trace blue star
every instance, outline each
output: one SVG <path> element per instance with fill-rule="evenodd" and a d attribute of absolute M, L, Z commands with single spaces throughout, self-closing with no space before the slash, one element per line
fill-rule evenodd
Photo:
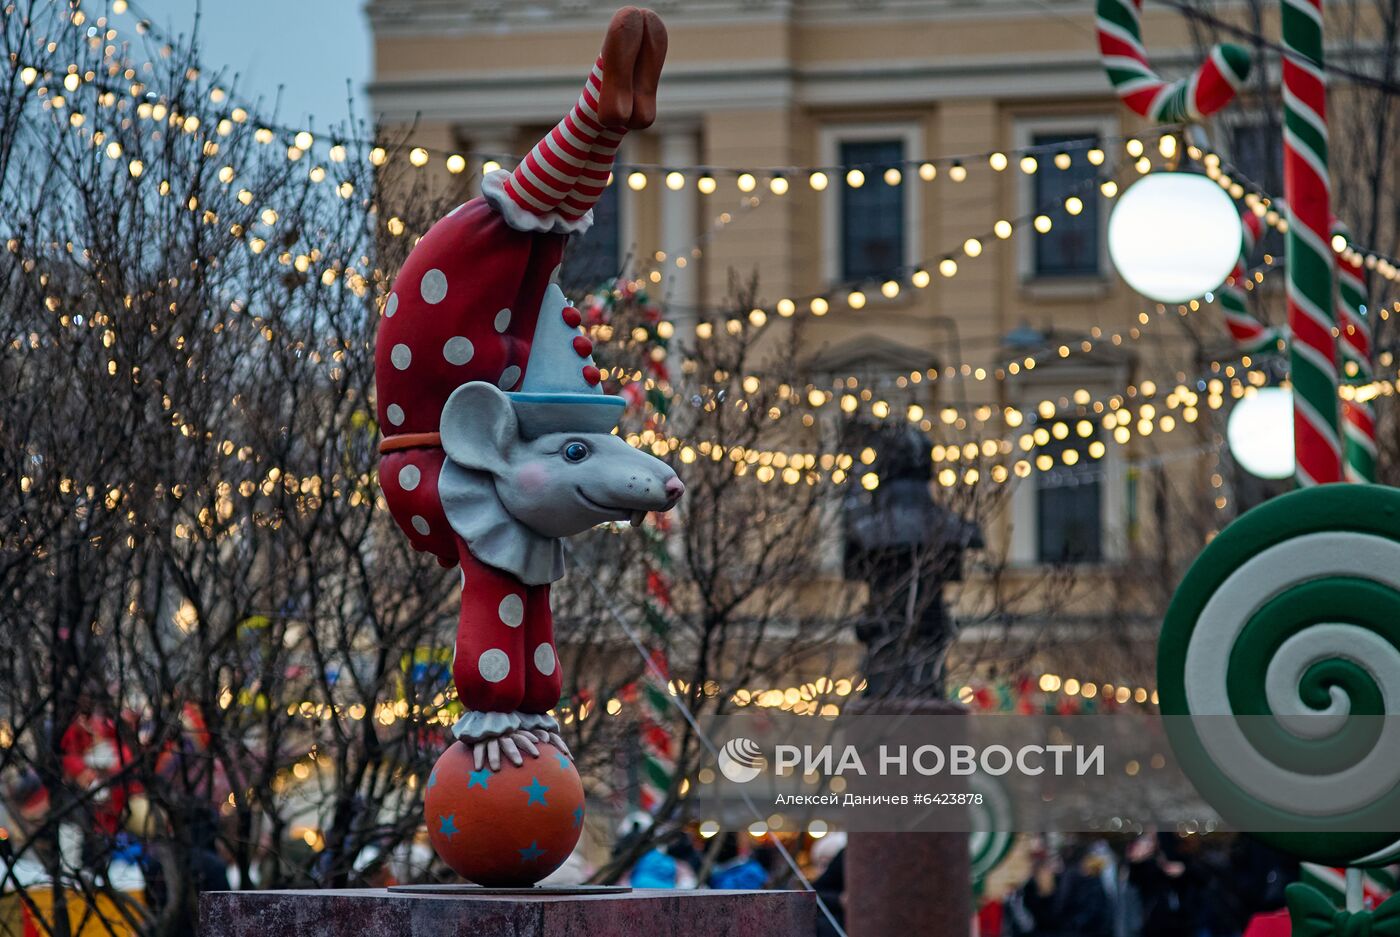
<path fill-rule="evenodd" d="M 528 794 L 527 805 L 536 804 L 543 806 L 548 806 L 544 794 L 550 789 L 540 783 L 537 778 L 532 777 L 531 784 L 520 789 Z"/>
<path fill-rule="evenodd" d="M 569 771 L 572 763 L 568 757 L 562 754 L 557 754 L 561 769 L 565 771 Z"/>
<path fill-rule="evenodd" d="M 581 825 L 584 812 L 583 807 L 581 806 L 576 808 L 573 814 L 574 818 L 574 825 L 577 826 Z"/>
<path fill-rule="evenodd" d="M 459 831 L 455 825 L 455 814 L 451 815 L 439 815 L 440 827 L 439 833 L 446 836 L 451 840 Z"/>
<path fill-rule="evenodd" d="M 430 789 L 436 786 L 438 778 L 437 777 L 437 772 L 435 769 L 430 775 L 426 788 Z"/>
<path fill-rule="evenodd" d="M 522 863 L 534 862 L 544 855 L 547 851 L 537 846 L 537 840 L 532 840 L 531 844 L 527 847 L 516 850 L 520 853 Z"/>
<path fill-rule="evenodd" d="M 489 790 L 489 785 L 490 773 L 489 769 L 471 770 L 467 787 L 468 790 L 477 786 Z"/>

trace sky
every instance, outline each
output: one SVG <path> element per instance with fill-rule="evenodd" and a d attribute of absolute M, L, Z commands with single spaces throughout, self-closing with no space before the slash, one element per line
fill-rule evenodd
<path fill-rule="evenodd" d="M 369 117 L 363 89 L 370 72 L 370 35 L 361 0 L 131 0 L 131 10 L 115 20 L 119 29 L 123 20 L 133 23 L 136 12 L 168 35 L 191 35 L 197 9 L 200 14 L 199 36 L 200 58 L 207 73 L 226 68 L 240 75 L 236 86 L 241 100 L 263 97 L 270 105 L 281 92 L 278 123 L 289 126 L 307 126 L 323 129 L 347 116 L 347 79 L 356 97 L 356 117 Z"/>

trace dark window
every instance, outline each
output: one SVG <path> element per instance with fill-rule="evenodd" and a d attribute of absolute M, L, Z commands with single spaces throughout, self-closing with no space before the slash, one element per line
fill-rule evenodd
<path fill-rule="evenodd" d="M 1251 182 L 1275 199 L 1281 199 L 1283 195 L 1282 168 L 1282 139 L 1280 126 L 1276 123 L 1254 123 L 1234 127 L 1230 135 L 1232 164 Z M 1256 245 L 1251 261 L 1251 267 L 1261 263 L 1264 252 L 1279 257 L 1284 253 L 1284 235 L 1272 228 L 1264 225 L 1262 238 Z"/>
<path fill-rule="evenodd" d="M 883 279 L 889 277 L 905 265 L 905 240 L 904 181 L 893 187 L 884 181 L 885 171 L 893 166 L 903 170 L 904 144 L 901 140 L 844 142 L 839 147 L 839 162 L 845 166 L 859 166 L 867 180 L 859 189 L 840 184 L 840 220 L 841 254 L 840 280 Z"/>
<path fill-rule="evenodd" d="M 571 237 L 567 246 L 560 278 L 561 286 L 571 295 L 593 290 L 602 284 L 613 280 L 621 274 L 620 179 L 605 188 L 593 210 L 594 219 L 592 227 L 581 236 Z"/>
<path fill-rule="evenodd" d="M 1097 139 L 1087 132 L 1071 133 L 1040 133 L 1032 136 L 1039 168 L 1033 177 L 1033 212 L 1048 214 L 1053 223 L 1051 232 L 1034 237 L 1034 276 L 1043 278 L 1097 276 L 1100 271 L 1100 201 L 1095 191 L 1099 170 L 1088 161 L 1087 152 L 1097 145 Z M 1072 215 L 1065 208 L 1065 201 L 1072 196 L 1080 199 L 1084 207 L 1078 215 Z M 1069 167 L 1061 170 L 1056 166 L 1055 157 L 1063 153 L 1070 157 Z"/>
<path fill-rule="evenodd" d="M 1085 439 L 1073 432 L 1064 440 L 1052 439 L 1039 449 L 1038 455 L 1050 456 L 1054 463 L 1050 469 L 1038 472 L 1036 479 L 1038 540 L 1037 544 L 1038 560 L 1043 563 L 1090 563 L 1102 560 L 1102 462 L 1088 458 L 1086 449 L 1097 437 L 1097 432 Z M 1064 453 L 1069 450 L 1077 451 L 1078 459 L 1073 466 L 1064 464 Z"/>

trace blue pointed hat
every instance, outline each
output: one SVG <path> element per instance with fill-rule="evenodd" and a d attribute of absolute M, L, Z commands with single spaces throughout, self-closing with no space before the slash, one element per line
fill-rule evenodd
<path fill-rule="evenodd" d="M 609 433 L 616 427 L 626 404 L 621 396 L 603 394 L 599 372 L 592 356 L 592 345 L 581 329 L 581 313 L 570 304 L 556 283 L 551 282 L 544 295 L 531 344 L 523 379 L 518 390 L 508 393 L 524 436 L 531 438 L 550 433 L 573 431 Z"/>

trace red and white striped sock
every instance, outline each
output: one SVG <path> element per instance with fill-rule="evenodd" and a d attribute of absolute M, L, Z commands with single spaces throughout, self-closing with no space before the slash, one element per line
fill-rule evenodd
<path fill-rule="evenodd" d="M 597 202 L 608 182 L 615 157 L 624 136 L 623 132 L 605 130 L 601 131 L 592 149 L 589 157 L 572 190 L 560 207 L 560 214 L 571 220 L 580 218 Z"/>
<path fill-rule="evenodd" d="M 556 211 L 570 220 L 581 217 L 597 199 L 606 183 L 613 157 L 625 131 L 612 131 L 604 127 L 598 117 L 598 95 L 603 73 L 601 56 L 596 62 L 577 103 L 553 129 L 530 152 L 505 181 L 504 190 L 521 209 L 536 215 L 545 215 Z"/>

